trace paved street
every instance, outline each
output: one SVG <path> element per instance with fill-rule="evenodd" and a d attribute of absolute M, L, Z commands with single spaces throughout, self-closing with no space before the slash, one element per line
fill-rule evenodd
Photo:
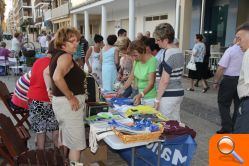
<path fill-rule="evenodd" d="M 192 162 L 192 165 L 197 166 L 203 166 L 208 165 L 208 142 L 210 138 L 215 132 L 215 131 L 219 129 L 219 120 L 220 122 L 217 103 L 217 92 L 213 90 L 209 90 L 206 94 L 201 93 L 201 88 L 196 88 L 194 92 L 185 91 L 185 96 L 181 108 L 181 117 L 182 121 L 192 128 L 197 132 L 196 143 L 197 141 L 197 151 Z M 116 154 L 108 150 L 108 165 L 126 165 L 126 163 Z M 0 76 L 0 80 L 5 82 L 10 90 L 13 91 L 15 83 L 18 77 L 10 76 Z M 8 115 L 8 113 L 1 102 L 0 105 L 0 111 Z M 185 78 L 183 80 L 185 90 L 189 84 L 189 80 Z M 8 43 L 8 48 L 10 48 L 10 42 L 6 42 Z"/>

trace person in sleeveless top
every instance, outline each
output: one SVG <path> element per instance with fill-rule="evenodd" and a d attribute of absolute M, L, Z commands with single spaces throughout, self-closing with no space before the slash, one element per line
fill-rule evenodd
<path fill-rule="evenodd" d="M 104 91 L 112 91 L 114 90 L 114 86 L 113 86 L 117 79 L 117 67 L 119 63 L 119 55 L 118 50 L 114 45 L 117 39 L 116 35 L 109 35 L 107 38 L 107 45 L 103 48 L 101 57 L 102 67 L 102 87 Z"/>
<path fill-rule="evenodd" d="M 128 49 L 129 45 L 131 42 L 128 37 L 119 37 L 116 43 L 116 47 L 117 46 L 119 50 L 119 54 L 121 58 L 120 59 L 120 67 L 118 71 L 118 82 L 119 80 L 122 84 L 122 85 L 126 82 L 129 77 L 130 74 L 132 70 L 133 59 L 132 58 L 129 54 L 128 56 Z M 126 89 L 123 94 L 120 95 L 123 97 L 129 97 L 132 93 L 132 88 L 130 85 L 129 88 Z"/>
<path fill-rule="evenodd" d="M 87 65 L 88 69 L 88 72 L 93 74 L 95 77 L 97 82 L 100 83 L 101 83 L 101 76 L 102 78 L 101 71 L 101 65 L 100 61 L 101 49 L 103 46 L 103 37 L 100 35 L 96 34 L 94 37 L 94 42 L 95 42 L 94 46 L 91 46 L 88 50 L 86 54 L 85 61 Z"/>
<path fill-rule="evenodd" d="M 55 115 L 59 123 L 59 141 L 64 147 L 64 153 L 67 153 L 66 149 L 69 148 L 69 160 L 73 162 L 79 162 L 80 158 L 80 151 L 86 148 L 85 132 L 83 113 L 85 106 L 85 91 L 84 86 L 85 74 L 83 70 L 79 67 L 73 59 L 73 53 L 76 51 L 80 35 L 78 31 L 74 28 L 69 28 L 63 27 L 56 32 L 55 39 L 55 46 L 59 51 L 52 57 L 51 62 L 49 67 L 49 71 L 51 79 L 51 85 L 53 97 L 52 98 L 52 104 Z"/>

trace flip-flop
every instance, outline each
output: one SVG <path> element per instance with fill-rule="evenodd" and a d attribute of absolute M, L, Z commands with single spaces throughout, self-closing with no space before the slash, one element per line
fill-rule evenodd
<path fill-rule="evenodd" d="M 206 89 L 205 87 L 202 91 L 202 93 L 206 93 L 209 88 L 208 86 Z"/>
<path fill-rule="evenodd" d="M 185 89 L 188 91 L 194 91 L 194 89 L 190 88 Z"/>

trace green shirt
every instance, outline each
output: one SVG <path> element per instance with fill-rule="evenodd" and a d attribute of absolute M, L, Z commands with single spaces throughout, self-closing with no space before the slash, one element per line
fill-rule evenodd
<path fill-rule="evenodd" d="M 155 57 L 151 57 L 146 63 L 142 63 L 139 61 L 135 61 L 134 64 L 134 74 L 135 79 L 134 81 L 136 87 L 137 85 L 139 92 L 141 92 L 148 86 L 149 80 L 149 74 L 152 73 L 156 72 L 157 62 L 157 61 Z M 144 98 L 147 99 L 155 98 L 157 94 L 155 84 L 154 87 L 146 94 L 145 94 Z"/>

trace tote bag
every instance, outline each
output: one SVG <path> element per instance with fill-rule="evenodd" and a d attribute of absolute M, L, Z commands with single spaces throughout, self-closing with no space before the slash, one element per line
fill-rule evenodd
<path fill-rule="evenodd" d="M 190 70 L 196 71 L 196 65 L 194 59 L 194 58 L 192 55 L 191 58 L 186 67 L 187 68 Z"/>

